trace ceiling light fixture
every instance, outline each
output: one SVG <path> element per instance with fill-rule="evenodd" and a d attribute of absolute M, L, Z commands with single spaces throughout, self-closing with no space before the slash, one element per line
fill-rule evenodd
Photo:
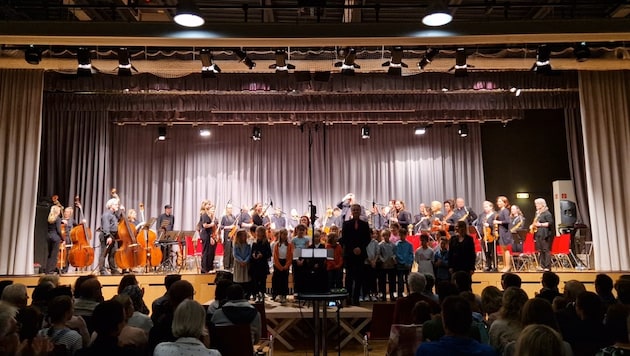
<path fill-rule="evenodd" d="M 467 137 L 469 133 L 468 127 L 467 124 L 463 123 L 460 123 L 458 129 L 458 135 L 463 138 Z"/>
<path fill-rule="evenodd" d="M 336 67 L 341 67 L 341 75 L 346 75 L 353 76 L 355 73 L 355 69 L 361 69 L 360 65 L 355 63 L 356 57 L 356 50 L 353 48 L 349 48 L 345 49 L 341 49 L 337 54 L 345 58 L 343 61 L 336 62 L 334 65 Z"/>
<path fill-rule="evenodd" d="M 253 128 L 252 135 L 252 140 L 256 141 L 260 141 L 262 138 L 262 131 L 260 127 L 256 126 Z"/>
<path fill-rule="evenodd" d="M 93 69 L 91 63 L 91 52 L 89 48 L 85 47 L 79 47 L 77 53 L 77 62 L 78 60 L 77 75 L 80 76 L 91 76 Z"/>
<path fill-rule="evenodd" d="M 364 139 L 369 139 L 370 137 L 370 128 L 366 125 L 365 125 L 361 127 L 361 138 Z"/>
<path fill-rule="evenodd" d="M 137 69 L 131 64 L 130 60 L 130 56 L 129 52 L 127 48 L 122 47 L 117 50 L 119 64 L 118 65 L 118 76 L 132 76 L 132 69 L 137 72 Z"/>
<path fill-rule="evenodd" d="M 42 50 L 38 48 L 33 45 L 29 45 L 24 51 L 25 57 L 25 61 L 30 64 L 34 65 L 38 65 L 39 64 L 41 60 Z"/>
<path fill-rule="evenodd" d="M 221 69 L 215 63 L 211 51 L 208 49 L 200 49 L 200 59 L 202 63 L 202 67 L 201 72 L 203 78 L 216 78 L 216 74 L 221 72 Z"/>
<path fill-rule="evenodd" d="M 268 69 L 275 69 L 276 73 L 285 73 L 296 68 L 294 65 L 287 63 L 288 55 L 287 51 L 284 49 L 277 49 L 275 52 L 275 63 L 270 65 Z"/>
<path fill-rule="evenodd" d="M 193 0 L 179 0 L 178 3 L 176 13 L 174 17 L 174 21 L 178 24 L 182 26 L 189 27 L 198 27 L 203 25 L 205 21 L 201 15 L 200 9 Z"/>
<path fill-rule="evenodd" d="M 239 62 L 241 62 L 245 64 L 250 70 L 254 68 L 257 64 L 248 56 L 247 55 L 246 51 L 245 51 L 241 49 L 236 49 L 234 53 L 236 54 L 239 59 Z"/>
<path fill-rule="evenodd" d="M 591 54 L 590 49 L 586 44 L 586 42 L 581 42 L 574 47 L 574 54 L 578 62 L 582 62 L 586 61 L 590 58 Z"/>
<path fill-rule="evenodd" d="M 436 27 L 445 25 L 451 22 L 453 18 L 448 8 L 445 3 L 441 0 L 434 0 L 430 2 L 425 15 L 422 20 L 422 23 L 427 26 Z"/>
<path fill-rule="evenodd" d="M 201 128 L 199 131 L 199 135 L 202 137 L 208 137 L 212 134 L 211 133 L 210 129 L 206 128 Z"/>
<path fill-rule="evenodd" d="M 158 126 L 158 135 L 157 140 L 162 141 L 166 140 L 167 130 L 168 129 L 164 126 L 160 126 L 159 128 Z"/>
<path fill-rule="evenodd" d="M 420 70 L 424 70 L 426 66 L 432 62 L 435 57 L 439 54 L 439 50 L 434 48 L 427 48 L 427 50 L 422 58 L 418 64 L 418 66 Z"/>
<path fill-rule="evenodd" d="M 394 46 L 391 51 L 391 60 L 383 63 L 382 66 L 384 67 L 388 67 L 388 75 L 395 75 L 400 76 L 402 73 L 402 67 L 407 68 L 408 66 L 406 63 L 402 62 L 403 54 L 403 46 Z"/>
<path fill-rule="evenodd" d="M 417 135 L 424 135 L 426 133 L 427 129 L 427 127 L 425 126 L 419 126 L 414 129 L 414 134 Z"/>
<path fill-rule="evenodd" d="M 533 66 L 531 70 L 537 73 L 542 74 L 552 74 L 552 68 L 550 62 L 550 58 L 551 50 L 549 46 L 545 44 L 543 44 L 538 47 L 536 61 Z"/>
<path fill-rule="evenodd" d="M 467 55 L 465 49 L 461 47 L 456 49 L 456 61 L 455 65 L 448 70 L 449 72 L 454 70 L 455 77 L 464 77 L 468 75 L 467 69 L 472 66 L 467 64 Z"/>

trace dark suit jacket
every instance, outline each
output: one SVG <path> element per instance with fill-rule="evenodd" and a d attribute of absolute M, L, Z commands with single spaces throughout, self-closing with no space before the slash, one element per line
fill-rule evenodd
<path fill-rule="evenodd" d="M 371 235 L 369 224 L 365 221 L 358 219 L 358 229 L 355 229 L 355 220 L 349 220 L 344 222 L 342 228 L 342 235 L 341 244 L 344 249 L 344 261 L 348 264 L 363 264 L 367 256 L 366 248 L 371 239 L 370 233 Z M 357 246 L 361 249 L 361 255 L 355 255 L 353 251 Z"/>

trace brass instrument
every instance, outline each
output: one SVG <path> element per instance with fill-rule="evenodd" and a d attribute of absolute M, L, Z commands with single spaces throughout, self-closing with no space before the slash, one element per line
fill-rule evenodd
<path fill-rule="evenodd" d="M 466 213 L 457 221 L 466 221 L 470 213 L 469 213 L 468 209 L 464 206 L 464 209 Z"/>
<path fill-rule="evenodd" d="M 538 222 L 538 221 L 540 214 L 541 213 L 537 212 L 533 220 L 531 226 L 530 224 L 529 232 L 533 234 L 534 234 L 537 232 L 538 228 L 536 225 Z"/>
<path fill-rule="evenodd" d="M 517 232 L 522 225 L 524 221 L 524 219 L 521 215 L 518 223 L 513 226 L 510 230 L 511 233 L 517 233 Z"/>

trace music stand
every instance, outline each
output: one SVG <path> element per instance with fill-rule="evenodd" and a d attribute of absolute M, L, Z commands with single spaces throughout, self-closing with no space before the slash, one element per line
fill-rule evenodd
<path fill-rule="evenodd" d="M 157 243 L 167 245 L 172 244 L 179 243 L 179 237 L 181 232 L 179 231 L 165 231 L 160 237 L 157 242 Z"/>
<path fill-rule="evenodd" d="M 186 264 L 188 257 L 192 255 L 194 257 L 196 266 L 199 267 L 199 264 L 197 260 L 196 251 L 194 243 L 194 238 L 196 231 L 180 231 L 180 239 L 183 239 L 183 241 L 180 241 L 184 249 L 179 248 L 182 255 L 182 260 L 180 266 L 179 265 L 180 271 L 186 267 L 187 270 Z M 192 242 L 190 248 L 193 248 L 193 253 L 189 255 L 188 246 L 185 239 L 190 236 Z"/>
<path fill-rule="evenodd" d="M 165 247 L 166 255 L 160 267 L 162 271 L 173 271 L 177 268 L 176 263 L 174 265 L 171 259 L 171 255 L 170 255 L 172 251 L 171 246 L 179 243 L 179 239 L 180 231 L 167 231 L 160 235 L 156 243 Z"/>
<path fill-rule="evenodd" d="M 136 230 L 138 231 L 142 229 L 150 229 L 153 224 L 155 223 L 157 219 L 153 217 L 148 220 L 150 221 L 140 223 L 136 226 Z"/>

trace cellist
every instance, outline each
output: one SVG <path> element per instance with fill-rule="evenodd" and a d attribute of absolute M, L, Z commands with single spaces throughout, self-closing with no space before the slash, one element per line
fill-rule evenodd
<path fill-rule="evenodd" d="M 100 242 L 101 250 L 98 267 L 101 275 L 106 275 L 105 262 L 106 256 L 108 261 L 110 272 L 112 275 L 119 274 L 115 260 L 115 254 L 117 247 L 118 222 L 122 212 L 119 209 L 119 199 L 113 198 L 107 201 L 106 206 L 107 210 L 103 214 L 101 218 L 101 227 Z"/>

